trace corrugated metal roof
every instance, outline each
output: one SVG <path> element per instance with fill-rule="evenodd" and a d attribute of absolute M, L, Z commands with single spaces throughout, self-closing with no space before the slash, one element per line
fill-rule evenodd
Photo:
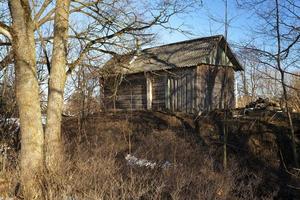
<path fill-rule="evenodd" d="M 178 67 L 185 67 L 196 66 L 200 64 L 212 64 L 210 60 L 211 55 L 218 45 L 227 44 L 223 36 L 222 35 L 218 35 L 209 37 L 201 38 L 169 44 L 161 46 L 145 49 L 139 52 L 135 52 L 130 54 L 114 56 L 110 61 L 108 61 L 104 68 L 114 69 L 114 72 L 122 70 L 123 73 L 135 73 L 147 71 L 154 71 L 166 69 L 170 69 Z M 242 68 L 237 60 L 228 47 L 228 56 L 234 66 L 236 70 L 242 70 Z"/>

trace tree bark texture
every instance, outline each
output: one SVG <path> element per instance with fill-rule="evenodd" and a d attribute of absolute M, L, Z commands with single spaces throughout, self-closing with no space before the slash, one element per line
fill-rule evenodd
<path fill-rule="evenodd" d="M 66 77 L 67 41 L 68 37 L 69 15 L 70 0 L 57 0 L 56 5 L 54 24 L 54 38 L 53 51 L 51 63 L 48 98 L 47 123 L 45 132 L 46 154 L 46 165 L 48 170 L 55 172 L 60 169 L 61 165 L 63 161 L 63 147 L 61 133 L 61 123 L 62 119 L 63 99 Z"/>
<path fill-rule="evenodd" d="M 10 9 L 13 22 L 12 25 L 12 48 L 14 52 L 14 58 L 16 82 L 16 95 L 19 111 L 21 134 L 21 154 L 20 158 L 21 178 L 22 186 L 25 198 L 28 199 L 41 199 L 42 196 L 38 178 L 43 169 L 44 157 L 43 151 L 44 145 L 44 138 L 41 117 L 39 90 L 36 68 L 36 57 L 34 35 L 34 24 L 31 18 L 31 12 L 29 2 L 25 0 L 10 0 Z"/>
<path fill-rule="evenodd" d="M 285 73 L 281 65 L 281 56 L 280 58 L 281 52 L 281 43 L 280 24 L 279 4 L 279 0 L 275 0 L 276 6 L 276 30 L 277 48 L 277 52 L 276 59 L 278 71 L 280 72 L 281 78 L 281 83 L 283 91 L 283 96 L 286 109 L 287 117 L 288 115 L 288 120 L 290 128 L 291 137 L 292 141 L 292 145 L 294 161 L 296 167 L 299 167 L 298 161 L 298 157 L 297 148 L 295 140 L 296 140 L 295 136 L 293 123 L 291 115 L 289 108 L 288 101 L 288 97 L 286 88 L 285 77 Z"/>

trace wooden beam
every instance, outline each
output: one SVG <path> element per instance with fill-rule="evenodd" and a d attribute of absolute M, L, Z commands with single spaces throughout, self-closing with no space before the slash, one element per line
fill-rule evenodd
<path fill-rule="evenodd" d="M 152 108 L 152 98 L 153 100 L 152 91 L 152 81 L 150 75 L 148 75 L 150 74 L 146 75 L 146 79 L 147 91 L 147 110 L 151 110 Z"/>

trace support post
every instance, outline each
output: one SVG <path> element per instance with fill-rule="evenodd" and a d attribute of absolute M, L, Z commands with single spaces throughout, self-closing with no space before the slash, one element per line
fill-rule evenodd
<path fill-rule="evenodd" d="M 148 73 L 146 76 L 147 92 L 147 110 L 151 110 L 152 108 L 152 98 L 153 100 L 152 93 L 152 81 L 150 76 L 149 75 Z"/>

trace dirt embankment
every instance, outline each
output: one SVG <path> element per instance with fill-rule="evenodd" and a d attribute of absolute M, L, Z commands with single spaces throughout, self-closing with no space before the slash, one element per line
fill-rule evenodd
<path fill-rule="evenodd" d="M 200 117 L 196 124 L 197 129 L 196 132 L 200 134 L 205 144 L 211 148 L 217 149 L 224 142 L 224 126 L 227 127 L 227 133 L 228 137 L 227 144 L 229 157 L 234 158 L 240 169 L 246 169 L 252 172 L 261 179 L 259 186 L 256 190 L 260 193 L 267 191 L 273 191 L 276 187 L 278 190 L 276 196 L 285 199 L 296 199 L 300 198 L 300 178 L 299 170 L 294 170 L 295 164 L 293 159 L 292 142 L 288 120 L 284 113 L 274 112 L 261 112 L 253 113 L 249 116 L 241 116 L 233 118 L 231 115 L 225 119 L 223 113 L 213 112 L 204 117 Z M 299 150 L 300 144 L 300 116 L 297 114 L 293 114 L 293 118 L 297 149 Z M 219 150 L 221 155 L 223 150 Z"/>
<path fill-rule="evenodd" d="M 192 199 L 202 195 L 207 195 L 219 199 L 252 199 L 259 198 L 298 199 L 298 178 L 289 174 L 292 164 L 291 142 L 287 125 L 282 115 L 247 118 L 227 119 L 226 123 L 228 128 L 228 171 L 222 170 L 223 155 L 223 130 L 222 117 L 215 113 L 199 118 L 195 121 L 192 116 L 157 112 L 141 112 L 100 113 L 86 118 L 80 126 L 75 118 L 65 119 L 63 128 L 68 149 L 68 154 L 74 157 L 78 154 L 78 144 L 85 144 L 84 153 L 87 157 L 95 154 L 101 146 L 101 155 L 110 155 L 115 160 L 122 178 L 128 180 L 132 178 L 129 174 L 133 173 L 139 177 L 143 177 L 150 183 L 156 185 L 151 181 L 160 179 L 159 183 L 165 185 L 159 195 L 169 195 L 171 199 L 178 194 L 179 197 L 188 196 Z M 169 170 L 151 169 L 129 165 L 125 158 L 127 154 L 163 166 L 164 162 L 172 166 Z M 296 134 L 299 135 L 299 119 L 294 118 Z M 151 191 L 144 192 L 144 197 L 154 195 Z M 145 173 L 150 176 L 145 178 Z"/>
<path fill-rule="evenodd" d="M 195 119 L 191 115 L 158 112 L 137 111 L 133 112 L 99 113 L 79 120 L 75 117 L 65 117 L 62 124 L 66 155 L 64 170 L 59 174 L 44 174 L 43 181 L 46 190 L 53 195 L 51 199 L 62 199 L 66 198 L 81 199 L 164 199 L 169 200 L 192 199 L 300 199 L 299 190 L 299 170 L 294 169 L 289 128 L 286 118 L 282 113 L 275 114 L 266 113 L 250 116 L 241 116 L 235 119 L 229 114 L 224 122 L 224 113 L 217 111 Z M 11 148 L 7 170 L 11 170 L 10 194 L 16 189 L 17 158 L 20 147 L 18 134 L 2 134 L 2 142 L 7 143 Z M 227 170 L 223 170 L 224 136 L 224 123 L 226 127 L 228 137 L 227 144 L 228 166 Z M 297 145 L 299 148 L 300 124 L 300 117 L 294 114 L 295 133 L 297 137 Z"/>

